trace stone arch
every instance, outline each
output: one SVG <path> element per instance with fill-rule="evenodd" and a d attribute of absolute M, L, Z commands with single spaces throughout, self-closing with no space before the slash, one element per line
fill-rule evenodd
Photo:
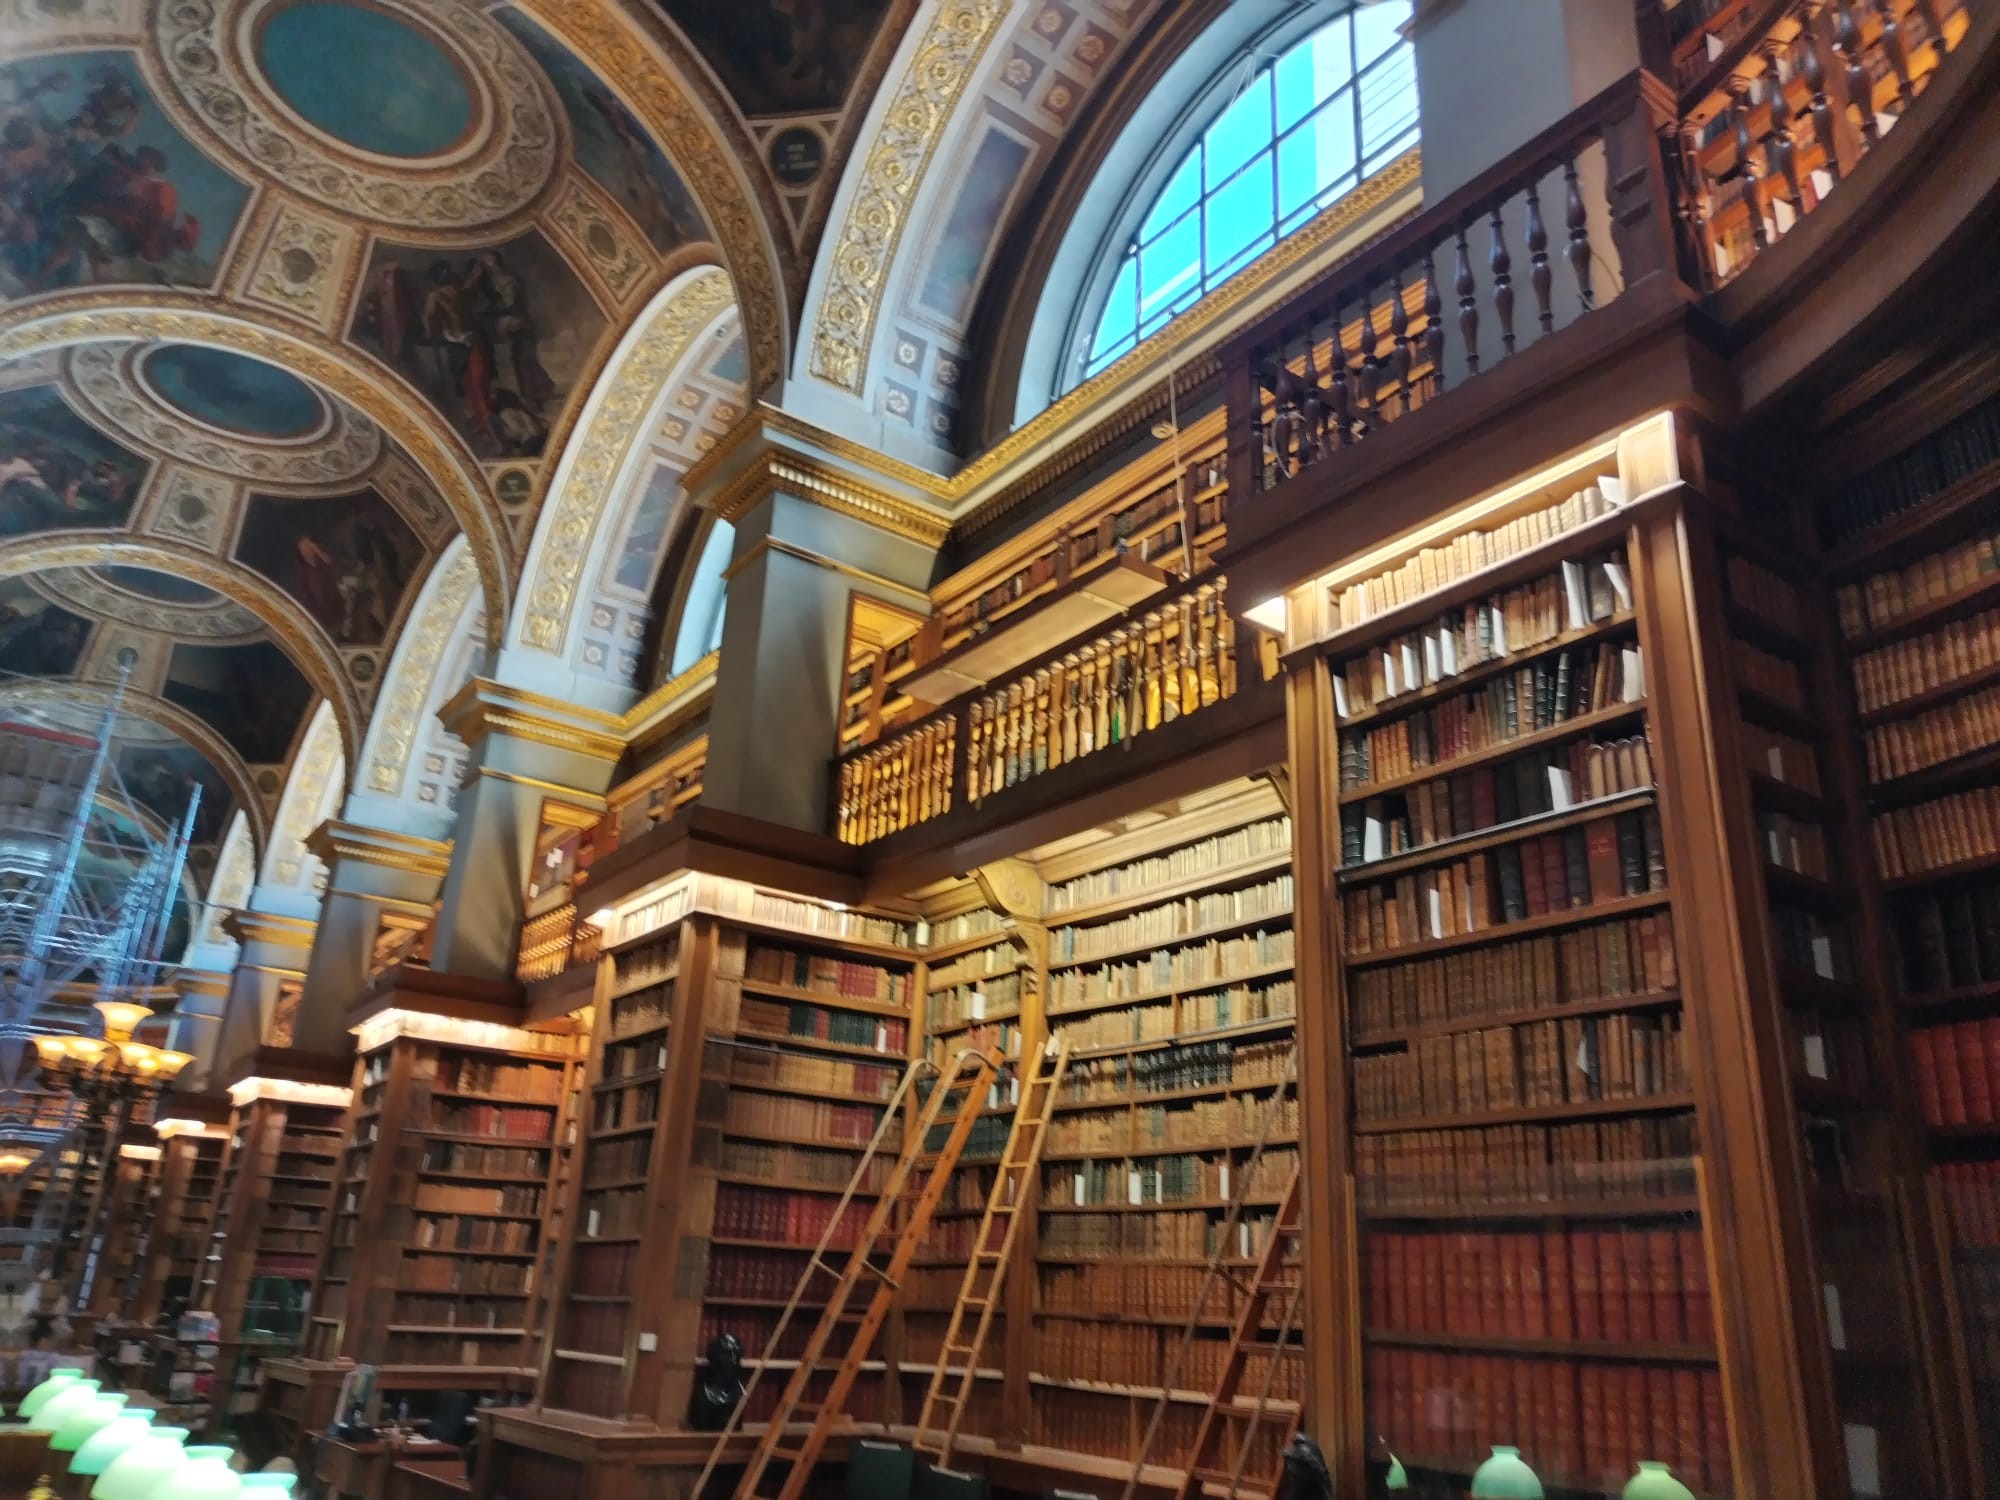
<path fill-rule="evenodd" d="M 635 695 L 576 678 L 565 663 L 591 560 L 622 527 L 622 520 L 607 528 L 606 515 L 638 500 L 633 479 L 675 390 L 678 376 L 692 350 L 736 312 L 735 290 L 726 272 L 712 266 L 688 271 L 667 286 L 626 333 L 589 401 L 555 474 L 528 553 L 518 605 L 500 639 L 497 673 L 514 686 L 583 700 L 616 711 Z M 622 497 L 607 506 L 606 496 Z"/>
<path fill-rule="evenodd" d="M 289 908 L 285 915 L 310 916 L 317 910 L 325 867 L 305 845 L 312 832 L 338 809 L 345 780 L 345 760 L 340 733 L 328 705 L 323 701 L 312 717 L 288 775 L 258 873 L 257 887 L 259 907 L 274 911 L 280 902 Z"/>
<path fill-rule="evenodd" d="M 222 927 L 224 916 L 249 904 L 256 877 L 256 845 L 245 810 L 238 809 L 225 834 L 220 853 L 203 900 L 203 919 L 191 933 L 183 964 L 220 971 L 232 967 L 238 944 Z"/>
<path fill-rule="evenodd" d="M 458 686 L 466 669 L 483 670 L 487 643 L 486 616 L 478 587 L 476 565 L 462 537 L 448 547 L 424 585 L 393 656 L 353 772 L 345 815 L 367 824 L 389 827 L 389 819 L 416 817 L 429 826 L 403 829 L 438 838 L 446 837 L 454 815 L 435 798 L 427 803 L 418 790 L 425 746 L 436 735 L 458 744 L 436 720 L 436 710 Z M 468 653 L 481 659 L 466 663 Z"/>
<path fill-rule="evenodd" d="M 154 339 L 209 345 L 277 364 L 344 399 L 394 439 L 434 486 L 472 547 L 489 609 L 503 616 L 511 595 L 511 569 L 505 531 L 482 468 L 461 437 L 430 415 L 428 403 L 399 373 L 365 353 L 317 335 L 285 327 L 183 292 L 74 294 L 0 310 L 0 362 L 26 358 L 71 345 L 106 339 Z M 354 745 L 360 717 L 355 713 L 343 726 Z"/>
<path fill-rule="evenodd" d="M 239 565 L 191 547 L 156 538 L 80 531 L 34 535 L 0 544 L 0 577 L 28 574 L 49 568 L 125 564 L 166 572 L 202 584 L 247 609 L 265 625 L 331 711 L 344 744 L 358 744 L 362 719 L 359 701 L 335 647 L 322 628 L 290 596 Z"/>

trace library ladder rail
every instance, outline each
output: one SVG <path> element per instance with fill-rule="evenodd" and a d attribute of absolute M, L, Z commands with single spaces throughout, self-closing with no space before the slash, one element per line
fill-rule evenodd
<path fill-rule="evenodd" d="M 929 1230 L 931 1220 L 965 1146 L 1007 1061 L 997 1047 L 961 1049 L 941 1073 L 844 1268 L 829 1264 L 822 1249 L 810 1258 L 790 1307 L 802 1301 L 816 1272 L 836 1277 L 820 1316 L 734 1491 L 736 1500 L 798 1500 L 843 1408 L 847 1396 L 896 1297 L 909 1264 Z M 853 1295 L 865 1278 L 871 1285 L 866 1306 L 824 1395 L 810 1402 L 805 1397 Z M 954 1096 L 963 1093 L 948 1133 L 927 1176 L 917 1178 L 916 1163 Z M 690 1493 L 700 1497 L 722 1460 L 750 1394 L 747 1390 Z M 870 1258 L 879 1240 L 895 1235 L 886 1265 Z M 803 1434 L 791 1431 L 796 1420 L 807 1424 Z M 895 1227 L 898 1210 L 907 1210 L 900 1227 Z"/>
<path fill-rule="evenodd" d="M 1258 1430 L 1271 1411 L 1270 1394 L 1300 1313 L 1302 1301 L 1302 1256 L 1288 1258 L 1287 1253 L 1299 1231 L 1301 1171 L 1295 1163 L 1251 1281 L 1245 1283 L 1225 1265 L 1237 1240 L 1239 1223 L 1287 1092 L 1281 1087 L 1267 1103 L 1257 1142 L 1233 1193 L 1203 1280 L 1174 1355 L 1162 1377 L 1162 1387 L 1119 1499 L 1134 1500 L 1183 1368 L 1197 1337 L 1212 1291 L 1223 1280 L 1233 1284 L 1243 1301 L 1231 1335 L 1230 1353 L 1214 1395 L 1200 1422 L 1187 1471 L 1174 1500 L 1198 1500 L 1213 1487 L 1228 1496 L 1253 1495 L 1269 1500 L 1278 1486 L 1277 1472 L 1245 1482 L 1244 1474 Z M 1264 1381 L 1253 1406 L 1245 1407 L 1238 1401 L 1249 1356 L 1256 1351 L 1267 1354 Z M 1236 1459 L 1226 1472 L 1209 1455 L 1235 1424 Z M 1258 1339 L 1274 1297 L 1284 1308 L 1275 1343 Z M 1293 1403 L 1284 1413 L 1290 1420 L 1278 1446 L 1289 1440 L 1300 1409 Z M 1287 1083 L 1296 1080 L 1296 1046 L 1287 1066 Z"/>
<path fill-rule="evenodd" d="M 1053 1037 L 1032 1060 L 1004 1147 L 991 1195 L 988 1199 L 920 1413 L 912 1446 L 939 1468 L 947 1467 L 976 1378 L 977 1366 L 1012 1258 L 1022 1218 L 1021 1210 L 1038 1173 L 1054 1104 L 1070 1059 L 1069 1042 Z M 963 1336 L 969 1313 L 975 1319 L 970 1341 Z"/>

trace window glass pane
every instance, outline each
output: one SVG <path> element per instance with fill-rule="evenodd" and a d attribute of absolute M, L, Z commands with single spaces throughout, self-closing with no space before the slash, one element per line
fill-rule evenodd
<path fill-rule="evenodd" d="M 1329 185 L 1347 175 L 1355 166 L 1355 143 L 1353 137 L 1352 95 L 1342 92 L 1279 144 L 1279 214 L 1287 216 L 1303 205 L 1318 198 Z"/>
<path fill-rule="evenodd" d="M 1198 142 L 1169 179 L 1161 194 L 1138 231 L 1137 239 L 1142 242 L 1150 239 L 1180 214 L 1194 205 L 1200 192 L 1201 148 Z"/>
<path fill-rule="evenodd" d="M 1351 70 L 1349 23 L 1344 16 L 1294 45 L 1275 65 L 1277 128 L 1281 132 L 1306 115 L 1348 80 Z"/>
<path fill-rule="evenodd" d="M 1130 335 L 1136 324 L 1137 310 L 1137 256 L 1128 255 L 1124 259 L 1110 290 L 1092 345 L 1093 358 L 1100 351 Z"/>
<path fill-rule="evenodd" d="M 705 541 L 690 585 L 671 660 L 670 675 L 678 675 L 692 667 L 706 653 L 720 646 L 727 586 L 723 576 L 733 553 L 733 528 L 729 522 L 717 520 Z"/>
<path fill-rule="evenodd" d="M 1273 225 L 1272 198 L 1272 158 L 1268 151 L 1260 153 L 1252 164 L 1211 196 L 1204 208 L 1207 229 L 1206 262 L 1212 268 L 1234 261 L 1244 248 L 1269 233 Z"/>
<path fill-rule="evenodd" d="M 1186 216 L 1139 253 L 1140 315 L 1142 322 L 1191 284 L 1199 287 L 1201 252 L 1201 215 L 1197 213 Z"/>
<path fill-rule="evenodd" d="M 1401 28 L 1410 21 L 1411 7 L 1407 0 L 1380 0 L 1380 3 L 1363 5 L 1354 13 L 1355 45 L 1359 66 L 1363 67 L 1386 52 L 1400 40 Z"/>
<path fill-rule="evenodd" d="M 1205 186 L 1211 192 L 1261 149 L 1268 145 L 1271 137 L 1271 81 L 1268 70 L 1260 73 L 1247 89 L 1228 107 L 1204 135 L 1204 153 L 1206 157 Z"/>
<path fill-rule="evenodd" d="M 1417 100 L 1414 61 L 1409 49 L 1402 49 L 1361 78 L 1362 153 L 1371 158 L 1385 145 L 1416 122 Z"/>

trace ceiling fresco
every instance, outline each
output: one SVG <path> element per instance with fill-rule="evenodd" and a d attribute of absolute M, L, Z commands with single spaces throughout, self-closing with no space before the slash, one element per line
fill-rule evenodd
<path fill-rule="evenodd" d="M 747 117 L 835 113 L 843 104 L 890 6 L 888 0 L 653 0 L 669 19 L 683 30 Z"/>

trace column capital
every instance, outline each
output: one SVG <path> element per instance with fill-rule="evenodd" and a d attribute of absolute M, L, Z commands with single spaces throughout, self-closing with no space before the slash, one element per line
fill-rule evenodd
<path fill-rule="evenodd" d="M 224 931 L 244 945 L 259 944 L 274 949 L 298 949 L 302 955 L 311 948 L 318 923 L 310 919 L 280 915 L 246 908 L 230 912 L 223 919 Z"/>
<path fill-rule="evenodd" d="M 350 861 L 395 871 L 441 879 L 447 871 L 452 843 L 374 827 L 332 817 L 313 830 L 306 840 L 306 847 L 332 869 L 340 862 Z"/>
<path fill-rule="evenodd" d="M 690 469 L 683 486 L 695 502 L 734 524 L 774 494 L 784 494 L 933 550 L 944 544 L 952 521 L 950 483 L 936 474 L 873 451 L 761 402 L 729 435 Z"/>
<path fill-rule="evenodd" d="M 487 738 L 510 738 L 614 763 L 625 753 L 624 721 L 618 716 L 475 676 L 440 708 L 437 715 L 448 729 L 475 750 Z"/>

